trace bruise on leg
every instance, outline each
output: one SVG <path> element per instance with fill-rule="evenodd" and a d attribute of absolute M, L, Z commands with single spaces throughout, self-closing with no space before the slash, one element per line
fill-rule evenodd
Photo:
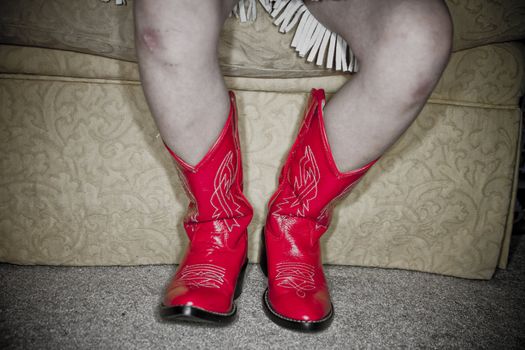
<path fill-rule="evenodd" d="M 147 27 L 142 30 L 140 35 L 140 39 L 142 43 L 150 52 L 154 52 L 158 50 L 163 48 L 161 44 L 159 30 L 151 27 Z"/>

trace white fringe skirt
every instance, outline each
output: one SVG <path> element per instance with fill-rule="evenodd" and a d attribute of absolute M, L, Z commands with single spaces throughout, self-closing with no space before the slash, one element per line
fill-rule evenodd
<path fill-rule="evenodd" d="M 341 36 L 336 33 L 332 32 L 322 25 L 309 11 L 302 0 L 239 0 L 232 13 L 236 17 L 242 22 L 254 21 L 257 16 L 257 1 L 261 4 L 265 11 L 274 19 L 273 23 L 278 26 L 281 33 L 286 33 L 296 28 L 291 44 L 299 56 L 304 58 L 309 62 L 314 63 L 319 66 L 324 66 L 329 69 L 351 73 L 358 71 L 358 63 L 352 51 L 347 43 Z M 117 5 L 125 5 L 127 0 L 115 0 Z M 100 0 L 106 2 L 108 2 L 112 0 Z"/>

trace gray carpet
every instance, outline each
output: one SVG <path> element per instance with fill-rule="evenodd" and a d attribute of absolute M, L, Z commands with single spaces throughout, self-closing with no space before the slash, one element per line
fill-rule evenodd
<path fill-rule="evenodd" d="M 368 268 L 330 266 L 326 268 L 336 312 L 335 320 L 327 331 L 317 334 L 303 334 L 282 329 L 268 320 L 262 310 L 261 295 L 265 287 L 264 277 L 256 265 L 249 265 L 244 292 L 238 302 L 240 309 L 238 321 L 227 328 L 215 328 L 159 322 L 156 309 L 164 287 L 174 271 L 174 266 L 117 267 L 31 267 L 0 264 L 0 348 L 21 349 L 224 349 L 288 348 L 293 349 L 408 348 L 507 349 L 525 348 L 524 325 L 525 319 L 525 239 L 519 236 L 513 239 L 511 263 L 508 270 L 499 270 L 491 281 L 476 281 L 415 272 Z"/>

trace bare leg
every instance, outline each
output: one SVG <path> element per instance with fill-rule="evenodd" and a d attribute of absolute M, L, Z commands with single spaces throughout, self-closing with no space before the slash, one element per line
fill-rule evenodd
<path fill-rule="evenodd" d="M 164 142 L 178 155 L 187 162 L 194 165 L 203 157 L 217 138 L 225 123 L 229 110 L 229 96 L 219 66 L 217 54 L 217 45 L 222 25 L 235 4 L 235 0 L 209 1 L 179 0 L 136 0 L 134 4 L 135 24 L 135 38 L 141 77 L 146 98 Z"/>
<path fill-rule="evenodd" d="M 447 63 L 450 55 L 452 36 L 452 25 L 448 9 L 442 0 L 348 0 L 344 1 L 305 2 L 314 16 L 331 30 L 337 32 L 349 43 L 360 62 L 360 71 L 334 95 L 324 108 L 327 133 L 336 163 L 341 171 L 346 171 L 363 166 L 384 153 L 402 134 L 410 125 L 425 104 Z"/>

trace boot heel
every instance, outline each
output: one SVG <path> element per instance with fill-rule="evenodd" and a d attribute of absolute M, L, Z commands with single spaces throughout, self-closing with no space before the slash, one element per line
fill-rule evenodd
<path fill-rule="evenodd" d="M 236 299 L 242 294 L 244 277 L 245 277 L 245 272 L 248 264 L 248 260 L 247 258 L 243 266 L 242 267 L 238 277 L 234 294 L 234 300 Z"/>
<path fill-rule="evenodd" d="M 265 240 L 264 227 L 261 234 L 261 243 L 259 259 L 259 264 L 262 271 L 267 278 L 268 276 L 267 257 L 265 242 Z"/>

